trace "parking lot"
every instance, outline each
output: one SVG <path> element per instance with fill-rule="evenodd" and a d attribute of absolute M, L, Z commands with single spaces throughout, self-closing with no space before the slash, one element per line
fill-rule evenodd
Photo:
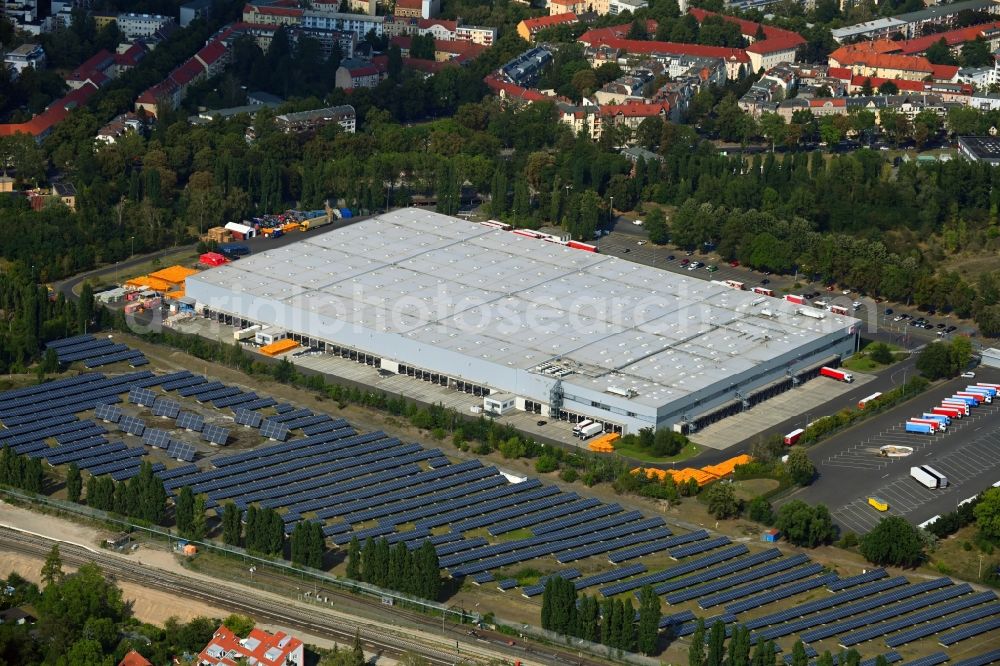
<path fill-rule="evenodd" d="M 959 502 L 980 492 L 1000 479 L 1000 400 L 974 407 L 969 415 L 961 419 L 953 419 L 947 431 L 930 435 L 904 432 L 905 420 L 928 410 L 942 399 L 976 381 L 1000 382 L 1000 371 L 980 368 L 975 379 L 955 379 L 897 408 L 863 423 L 813 447 L 808 451 L 820 475 L 813 485 L 795 492 L 792 497 L 829 506 L 836 521 L 843 530 L 864 533 L 873 528 L 886 513 L 905 517 L 916 525 L 932 517 L 955 509 Z M 948 477 L 950 487 L 935 490 L 927 489 L 909 476 L 910 467 L 928 463 Z M 913 447 L 912 455 L 899 458 L 880 457 L 879 449 L 887 444 Z M 886 500 L 890 506 L 887 512 L 880 512 L 868 504 L 868 498 L 874 496 Z"/>

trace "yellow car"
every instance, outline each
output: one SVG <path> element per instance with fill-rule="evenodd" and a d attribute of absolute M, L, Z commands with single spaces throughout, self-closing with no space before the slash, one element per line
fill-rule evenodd
<path fill-rule="evenodd" d="M 868 504 L 870 505 L 880 512 L 884 512 L 888 510 L 889 506 L 888 502 L 880 498 L 874 497 L 868 497 Z"/>

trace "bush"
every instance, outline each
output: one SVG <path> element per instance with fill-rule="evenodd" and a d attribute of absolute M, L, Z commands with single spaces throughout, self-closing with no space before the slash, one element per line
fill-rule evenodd
<path fill-rule="evenodd" d="M 255 623 L 253 619 L 244 615 L 234 613 L 230 615 L 223 621 L 223 625 L 229 629 L 235 634 L 241 637 L 246 637 L 254 627 Z"/>
<path fill-rule="evenodd" d="M 820 504 L 813 507 L 799 500 L 793 500 L 780 507 L 774 524 L 784 535 L 787 540 L 794 545 L 809 547 L 814 547 L 830 542 L 835 534 L 835 528 L 828 509 L 825 505 Z"/>
<path fill-rule="evenodd" d="M 917 528 L 901 517 L 889 516 L 880 520 L 879 524 L 870 532 L 862 537 L 860 543 L 860 553 L 871 562 L 878 565 L 915 566 L 924 558 L 924 542 Z"/>
<path fill-rule="evenodd" d="M 802 447 L 793 447 L 789 453 L 786 468 L 790 478 L 795 485 L 805 486 L 810 484 L 814 478 L 816 473 L 815 467 Z"/>
<path fill-rule="evenodd" d="M 846 549 L 856 547 L 859 543 L 857 535 L 854 532 L 848 531 L 842 537 L 838 543 L 839 546 Z"/>
<path fill-rule="evenodd" d="M 542 455 L 536 462 L 535 467 L 536 473 L 546 473 L 554 471 L 558 468 L 558 462 L 553 455 Z"/>
<path fill-rule="evenodd" d="M 748 516 L 750 519 L 768 526 L 774 523 L 775 517 L 773 509 L 769 501 L 762 496 L 757 496 L 752 499 L 748 506 Z"/>
<path fill-rule="evenodd" d="M 895 359 L 893 353 L 887 345 L 883 343 L 877 342 L 868 346 L 867 350 L 866 350 L 871 360 L 882 365 L 887 365 L 892 363 Z"/>
<path fill-rule="evenodd" d="M 718 482 L 713 484 L 706 490 L 705 497 L 708 504 L 708 510 L 715 518 L 720 519 L 735 517 L 739 515 L 741 511 L 741 502 L 736 498 L 734 489 L 732 484 L 728 482 Z"/>
<path fill-rule="evenodd" d="M 569 467 L 562 470 L 559 475 L 561 480 L 567 483 L 571 483 L 577 480 L 578 476 L 578 472 L 574 468 Z"/>

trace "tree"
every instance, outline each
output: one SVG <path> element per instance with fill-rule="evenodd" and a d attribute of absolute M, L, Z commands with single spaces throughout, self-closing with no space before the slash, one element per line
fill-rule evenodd
<path fill-rule="evenodd" d="M 234 546 L 239 546 L 241 542 L 242 521 L 242 517 L 239 510 L 234 503 L 230 501 L 224 505 L 222 520 L 223 534 L 223 544 Z"/>
<path fill-rule="evenodd" d="M 953 364 L 950 346 L 940 341 L 935 341 L 925 346 L 916 362 L 916 366 L 923 376 L 933 381 L 956 374 L 956 369 Z"/>
<path fill-rule="evenodd" d="M 360 543 L 356 536 L 353 535 L 348 547 L 346 577 L 356 580 L 360 579 L 361 567 L 361 550 Z"/>
<path fill-rule="evenodd" d="M 66 484 L 67 500 L 79 504 L 82 490 L 82 479 L 79 468 L 76 463 L 70 463 L 67 469 Z"/>
<path fill-rule="evenodd" d="M 983 67 L 987 65 L 991 62 L 990 46 L 981 36 L 977 36 L 974 40 L 966 42 L 961 46 L 961 54 L 962 62 L 965 67 Z"/>
<path fill-rule="evenodd" d="M 42 583 L 46 586 L 61 583 L 64 578 L 61 556 L 58 544 L 54 544 L 43 565 L 41 572 L 41 577 Z"/>
<path fill-rule="evenodd" d="M 813 507 L 799 500 L 792 500 L 779 508 L 775 522 L 776 528 L 780 530 L 789 542 L 797 546 L 813 547 L 830 542 L 835 534 L 835 529 L 829 511 L 825 505 L 819 504 Z"/>
<path fill-rule="evenodd" d="M 808 666 L 809 659 L 802 640 L 797 640 L 793 646 L 791 666 Z"/>
<path fill-rule="evenodd" d="M 182 536 L 189 537 L 193 521 L 194 503 L 194 498 L 192 490 L 189 486 L 183 486 L 179 492 L 175 501 L 175 520 L 178 531 Z"/>
<path fill-rule="evenodd" d="M 979 532 L 987 539 L 995 542 L 1000 540 L 1000 488 L 991 488 L 982 494 L 981 499 L 974 508 L 974 514 Z"/>
<path fill-rule="evenodd" d="M 666 244 L 669 240 L 669 230 L 666 222 L 666 218 L 661 208 L 657 207 L 649 211 L 645 219 L 645 226 L 651 243 L 659 245 Z"/>
<path fill-rule="evenodd" d="M 238 636 L 245 637 L 253 630 L 255 623 L 253 619 L 244 615 L 234 613 L 229 615 L 223 622 L 223 625 L 229 629 Z"/>
<path fill-rule="evenodd" d="M 794 447 L 789 451 L 786 469 L 793 483 L 801 486 L 805 486 L 810 484 L 815 476 L 816 470 L 805 449 L 801 447 Z"/>
<path fill-rule="evenodd" d="M 80 333 L 86 333 L 93 318 L 93 306 L 94 300 L 93 293 L 93 289 L 89 281 L 84 281 L 81 290 L 80 299 L 77 307 L 78 319 L 78 329 Z"/>
<path fill-rule="evenodd" d="M 925 56 L 932 64 L 945 65 L 956 65 L 958 64 L 948 45 L 944 37 L 929 46 L 925 52 Z"/>
<path fill-rule="evenodd" d="M 713 624 L 709 633 L 707 657 L 705 662 L 706 666 L 723 666 L 725 658 L 725 644 L 726 632 L 725 623 L 721 620 L 716 620 Z"/>
<path fill-rule="evenodd" d="M 716 519 L 723 519 L 738 516 L 741 509 L 740 502 L 736 499 L 735 491 L 732 484 L 727 482 L 719 482 L 711 485 L 706 493 L 706 499 L 708 503 L 708 510 Z"/>
<path fill-rule="evenodd" d="M 756 496 L 750 502 L 748 506 L 748 515 L 750 519 L 765 525 L 772 525 L 775 519 L 775 515 L 772 506 L 764 496 Z"/>
<path fill-rule="evenodd" d="M 877 342 L 869 345 L 866 350 L 870 359 L 875 362 L 884 365 L 890 364 L 895 360 L 893 353 L 885 343 Z"/>
<path fill-rule="evenodd" d="M 917 528 L 901 517 L 895 516 L 888 516 L 880 520 L 873 530 L 863 536 L 860 542 L 860 553 L 873 564 L 900 566 L 914 566 L 922 560 L 924 543 Z"/>
<path fill-rule="evenodd" d="M 194 540 L 200 540 L 204 539 L 207 533 L 206 510 L 206 501 L 204 495 L 199 495 L 194 499 L 190 532 L 190 538 Z"/>
<path fill-rule="evenodd" d="M 661 607 L 659 597 L 650 585 L 646 585 L 641 588 L 639 602 L 639 620 L 637 632 L 637 647 L 640 652 L 647 655 L 656 654 L 659 622 L 661 618 Z"/>
<path fill-rule="evenodd" d="M 704 619 L 699 616 L 689 649 L 688 656 L 688 666 L 704 666 L 705 662 L 705 628 Z"/>
<path fill-rule="evenodd" d="M 895 95 L 899 94 L 899 89 L 897 85 L 891 80 L 887 80 L 880 85 L 878 89 L 879 94 L 884 95 Z"/>

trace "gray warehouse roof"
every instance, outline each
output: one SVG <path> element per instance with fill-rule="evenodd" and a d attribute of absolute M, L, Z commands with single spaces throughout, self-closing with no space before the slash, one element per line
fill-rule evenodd
<path fill-rule="evenodd" d="M 826 313 L 819 319 L 798 314 L 803 307 L 707 281 L 504 231 L 419 209 L 402 209 L 276 248 L 188 278 L 187 292 L 212 309 L 233 312 L 245 311 L 232 302 L 205 302 L 225 292 L 225 300 L 243 295 L 286 305 L 290 328 L 337 342 L 336 328 L 386 333 L 511 369 L 537 373 L 539 364 L 554 362 L 571 371 L 562 382 L 604 392 L 611 386 L 633 392 L 633 400 L 654 408 L 784 355 L 826 334 L 851 328 L 858 320 Z M 396 358 L 383 349 L 386 357 L 419 366 L 422 359 Z"/>

